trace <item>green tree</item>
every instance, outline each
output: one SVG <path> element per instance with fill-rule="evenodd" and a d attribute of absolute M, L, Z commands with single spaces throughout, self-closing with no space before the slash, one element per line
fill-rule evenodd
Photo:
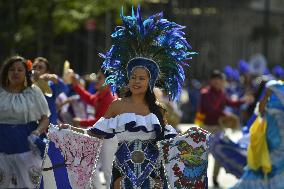
<path fill-rule="evenodd" d="M 113 12 L 115 16 L 119 16 L 118 12 L 122 6 L 128 7 L 131 3 L 136 4 L 140 1 L 106 0 L 28 0 L 11 0 L 7 1 L 0 1 L 0 40 L 1 60 L 12 54 L 20 54 L 27 57 L 32 57 L 40 55 L 51 59 L 62 56 L 57 50 L 61 48 L 66 48 L 65 44 L 57 44 L 55 40 L 62 37 L 67 34 L 83 29 L 85 21 L 91 18 L 96 19 L 99 26 L 98 30 L 104 30 L 103 24 L 105 20 L 103 18 L 106 12 L 107 13 Z"/>

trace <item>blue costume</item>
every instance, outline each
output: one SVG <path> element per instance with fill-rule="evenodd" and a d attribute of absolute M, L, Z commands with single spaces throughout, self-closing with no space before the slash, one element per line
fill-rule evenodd
<path fill-rule="evenodd" d="M 62 80 L 60 79 L 58 79 L 58 83 L 55 83 L 51 81 L 48 81 L 48 85 L 49 85 L 52 91 L 52 96 L 45 96 L 48 103 L 48 104 L 51 114 L 49 118 L 50 123 L 55 124 L 57 124 L 58 118 L 56 108 L 56 103 L 55 105 L 56 99 L 60 93 L 65 92 L 66 87 Z"/>
<path fill-rule="evenodd" d="M 123 177 L 122 186 L 128 189 L 139 187 L 144 188 L 153 188 L 155 181 L 152 179 L 159 179 L 163 174 L 162 165 L 159 156 L 159 151 L 156 143 L 158 137 L 169 138 L 177 135 L 176 131 L 171 126 L 167 125 L 163 134 L 163 129 L 159 122 L 159 121 L 155 114 L 151 113 L 145 116 L 139 115 L 132 113 L 124 113 L 109 119 L 101 118 L 90 130 L 91 132 L 105 135 L 107 138 L 116 137 L 118 142 L 118 147 L 115 156 L 112 175 L 114 180 L 118 177 Z"/>
<path fill-rule="evenodd" d="M 284 119 L 284 83 L 281 81 L 277 81 L 273 80 L 266 83 L 266 88 L 271 89 L 272 93 L 266 105 L 265 116 L 267 123 L 266 138 L 270 157 L 272 166 L 272 170 L 267 176 L 266 180 L 264 174 L 261 170 L 254 171 L 246 167 L 242 177 L 238 183 L 232 188 L 237 189 L 249 189 L 253 188 L 268 189 L 280 189 L 284 188 L 284 129 L 283 125 Z"/>

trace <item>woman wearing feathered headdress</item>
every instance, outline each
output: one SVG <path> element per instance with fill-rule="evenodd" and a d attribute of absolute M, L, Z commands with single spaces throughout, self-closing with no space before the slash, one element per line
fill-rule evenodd
<path fill-rule="evenodd" d="M 174 137 L 178 134 L 173 127 L 167 124 L 165 117 L 165 110 L 157 101 L 153 91 L 154 86 L 161 88 L 168 94 L 170 99 L 174 100 L 178 99 L 181 91 L 182 84 L 185 78 L 183 67 L 191 57 L 195 53 L 190 51 L 191 47 L 184 37 L 184 33 L 181 31 L 184 27 L 162 18 L 162 13 L 154 15 L 143 21 L 139 6 L 136 14 L 132 9 L 132 16 L 124 16 L 122 11 L 121 17 L 124 25 L 116 27 L 115 32 L 112 34 L 113 44 L 110 50 L 105 54 L 100 54 L 105 60 L 102 66 L 103 70 L 109 71 L 105 82 L 115 91 L 120 88 L 127 88 L 126 96 L 113 102 L 105 115 L 89 130 L 83 130 L 71 127 L 72 130 L 79 132 L 84 132 L 92 136 L 108 138 L 116 137 L 118 141 L 118 147 L 116 152 L 112 169 L 112 177 L 111 188 L 168 188 L 157 142 L 169 138 Z M 198 184 L 195 177 L 188 180 L 185 184 L 191 185 Z M 61 128 L 66 128 L 66 126 L 61 126 Z M 207 184 L 205 182 L 203 189 Z"/>

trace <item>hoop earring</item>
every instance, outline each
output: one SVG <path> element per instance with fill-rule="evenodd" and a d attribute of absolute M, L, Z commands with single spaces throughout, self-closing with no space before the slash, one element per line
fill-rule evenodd
<path fill-rule="evenodd" d="M 26 88 L 28 84 L 27 82 L 27 78 L 25 76 L 24 85 Z"/>

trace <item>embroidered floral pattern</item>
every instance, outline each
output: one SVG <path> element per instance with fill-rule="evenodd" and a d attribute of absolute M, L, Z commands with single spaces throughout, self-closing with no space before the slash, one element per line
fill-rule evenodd
<path fill-rule="evenodd" d="M 185 133 L 188 134 L 188 137 L 191 137 L 194 142 L 197 143 L 202 142 L 206 142 L 206 137 L 208 134 L 209 133 L 205 130 L 199 127 L 193 127 L 191 128 Z"/>
<path fill-rule="evenodd" d="M 165 163 L 169 163 L 169 158 L 168 160 L 169 154 L 168 156 L 169 150 L 170 145 L 171 147 L 172 142 L 170 141 L 165 141 L 165 143 L 162 148 L 163 152 L 162 155 L 163 153 L 163 158 L 165 162 Z"/>
<path fill-rule="evenodd" d="M 178 165 L 177 162 L 172 169 L 174 172 L 175 177 L 179 178 L 175 180 L 174 183 L 174 187 L 179 189 L 184 188 L 198 189 L 202 189 L 206 188 L 207 182 L 206 184 L 207 180 L 205 174 L 206 174 L 207 164 L 202 166 L 202 165 L 196 168 L 191 169 L 187 167 L 186 166 L 182 172 Z M 199 176 L 202 175 L 201 177 Z"/>
<path fill-rule="evenodd" d="M 162 153 L 163 162 L 165 167 L 166 173 L 172 173 L 173 176 L 167 178 L 172 188 L 183 189 L 187 188 L 196 189 L 203 189 L 207 187 L 207 163 L 208 153 L 207 151 L 208 147 L 207 143 L 209 135 L 208 132 L 200 128 L 192 127 L 184 135 L 180 135 L 172 139 L 166 140 L 159 143 L 160 150 Z"/>
<path fill-rule="evenodd" d="M 70 177 L 69 178 L 74 188 L 82 189 L 87 187 L 91 178 L 96 165 L 97 160 L 100 150 L 102 144 L 102 140 L 73 132 L 69 130 L 63 130 L 59 131 L 52 127 L 49 131 L 49 136 L 48 134 L 49 139 L 55 143 L 56 147 L 60 149 L 61 152 L 65 159 L 65 164 L 69 173 Z"/>

